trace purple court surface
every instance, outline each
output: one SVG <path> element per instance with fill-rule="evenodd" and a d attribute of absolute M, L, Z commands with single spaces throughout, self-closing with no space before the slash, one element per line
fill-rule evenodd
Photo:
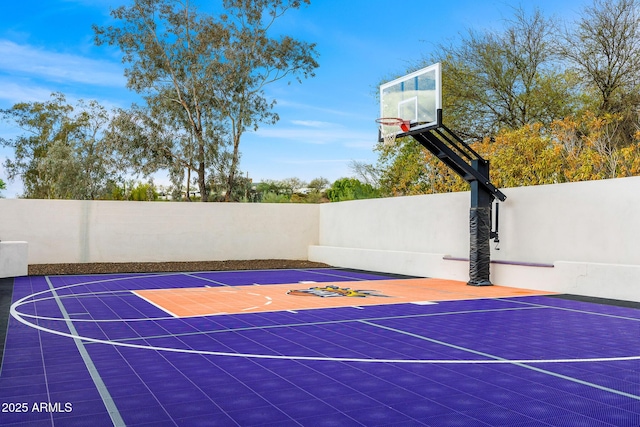
<path fill-rule="evenodd" d="M 640 308 L 608 304 L 561 297 L 536 296 L 360 306 L 320 309 L 175 317 L 133 292 L 137 290 L 370 280 L 389 279 L 385 275 L 337 269 L 288 270 L 75 276 L 22 277 L 11 280 L 10 304 L 4 304 L 5 339 L 0 376 L 0 426 L 406 426 L 564 426 L 640 426 Z"/>

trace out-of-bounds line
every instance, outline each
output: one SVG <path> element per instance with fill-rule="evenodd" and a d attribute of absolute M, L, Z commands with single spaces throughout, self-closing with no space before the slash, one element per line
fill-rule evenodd
<path fill-rule="evenodd" d="M 524 362 L 505 359 L 498 356 L 456 345 L 420 335 L 390 327 L 366 321 L 360 322 L 374 327 L 383 329 L 422 340 L 484 357 L 503 362 L 508 363 L 527 369 L 566 380 L 597 389 L 626 397 L 640 401 L 640 396 L 628 393 L 596 384 L 558 373 L 529 365 Z"/>
<path fill-rule="evenodd" d="M 633 321 L 640 322 L 640 318 L 636 318 L 616 315 L 591 311 L 582 310 L 565 307 L 535 303 L 528 302 L 522 301 L 516 299 L 512 299 L 494 298 L 494 300 L 507 301 L 524 305 L 534 307 L 549 309 L 555 309 L 565 311 L 573 312 L 582 314 L 586 314 L 599 316 Z"/>
<path fill-rule="evenodd" d="M 74 342 L 100 395 L 114 426 L 118 427 L 126 425 L 115 403 L 92 360 L 83 344 L 83 340 L 79 337 L 76 329 L 63 304 L 57 296 L 57 293 L 48 276 L 44 276 L 62 314 L 65 319 L 71 335 L 76 336 Z"/>
<path fill-rule="evenodd" d="M 183 275 L 194 278 L 200 280 L 216 284 L 221 286 L 230 287 L 231 287 L 231 285 L 221 282 L 206 278 L 198 276 L 197 276 L 193 273 L 182 273 Z"/>
<path fill-rule="evenodd" d="M 337 274 L 335 273 L 327 273 L 316 271 L 314 271 L 299 269 L 295 271 L 299 271 L 307 273 L 317 274 L 319 275 L 336 277 L 345 279 L 349 279 L 355 281 L 369 281 L 372 279 L 367 279 L 350 276 Z"/>

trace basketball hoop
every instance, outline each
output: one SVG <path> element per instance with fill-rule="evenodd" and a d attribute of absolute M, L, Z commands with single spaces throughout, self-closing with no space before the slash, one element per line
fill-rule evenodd
<path fill-rule="evenodd" d="M 394 144 L 397 136 L 398 132 L 396 128 L 400 128 L 404 132 L 409 131 L 410 127 L 410 121 L 399 118 L 387 117 L 375 119 L 379 126 L 380 132 L 383 138 L 385 145 L 390 146 Z"/>

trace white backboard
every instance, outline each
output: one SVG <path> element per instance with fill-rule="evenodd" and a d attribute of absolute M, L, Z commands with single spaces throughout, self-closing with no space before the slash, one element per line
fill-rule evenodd
<path fill-rule="evenodd" d="M 410 131 L 438 125 L 438 112 L 442 107 L 442 101 L 441 64 L 437 63 L 414 72 L 384 84 L 380 85 L 380 118 L 398 118 L 410 121 Z M 401 129 L 397 128 L 398 133 L 404 133 Z M 392 131 L 391 127 L 382 131 Z"/>

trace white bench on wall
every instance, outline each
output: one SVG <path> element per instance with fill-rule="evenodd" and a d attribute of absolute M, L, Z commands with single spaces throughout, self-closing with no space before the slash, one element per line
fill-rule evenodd
<path fill-rule="evenodd" d="M 28 273 L 28 242 L 24 241 L 0 241 L 0 278 L 26 276 Z"/>

